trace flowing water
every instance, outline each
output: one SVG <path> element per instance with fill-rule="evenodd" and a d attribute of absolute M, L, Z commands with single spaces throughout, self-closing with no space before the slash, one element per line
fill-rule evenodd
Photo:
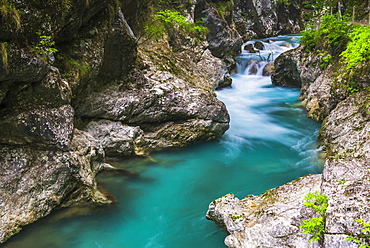
<path fill-rule="evenodd" d="M 261 76 L 263 66 L 281 52 L 298 45 L 296 36 L 283 36 L 262 40 L 266 48 L 258 53 L 251 54 L 245 51 L 237 57 L 239 73 L 233 77 L 233 86 L 217 92 L 219 99 L 225 102 L 231 116 L 231 127 L 222 138 L 184 148 L 164 151 L 155 153 L 149 158 L 135 158 L 123 161 L 113 159 L 111 163 L 118 167 L 138 172 L 140 176 L 132 177 L 117 174 L 103 173 L 98 177 L 101 186 L 113 194 L 118 202 L 107 207 L 61 209 L 34 224 L 28 226 L 4 245 L 8 248 L 112 248 L 216 248 L 227 247 L 222 243 L 226 235 L 212 222 L 205 219 L 205 214 L 211 201 L 230 192 L 241 198 L 249 194 L 260 194 L 270 188 L 278 186 L 309 173 L 320 173 L 322 169 L 317 141 L 317 134 L 320 124 L 308 119 L 298 100 L 299 89 L 272 86 L 270 78 Z"/>

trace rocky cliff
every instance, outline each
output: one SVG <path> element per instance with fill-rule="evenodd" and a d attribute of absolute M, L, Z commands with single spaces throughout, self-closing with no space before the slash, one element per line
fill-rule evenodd
<path fill-rule="evenodd" d="M 262 38 L 275 36 L 283 34 L 299 33 L 303 27 L 301 15 L 302 6 L 297 5 L 296 1 L 285 1 L 289 4 L 285 4 L 284 1 L 262 0 L 234 0 L 234 16 L 236 28 L 245 41 L 255 38 Z"/>
<path fill-rule="evenodd" d="M 342 77 L 338 72 L 335 63 L 328 66 L 320 66 L 322 62 L 321 58 L 313 53 L 306 52 L 300 47 L 282 54 L 275 60 L 275 70 L 272 76 L 273 83 L 277 85 L 301 87 L 301 99 L 305 105 L 309 116 L 324 123 L 318 136 L 327 155 L 323 173 L 319 175 L 312 175 L 301 178 L 278 188 L 269 190 L 260 196 L 248 196 L 240 201 L 232 195 L 227 195 L 214 201 L 210 205 L 207 217 L 222 227 L 230 234 L 224 242 L 232 248 L 261 247 L 356 247 L 360 245 L 345 240 L 349 236 L 360 237 L 364 226 L 355 221 L 360 219 L 366 222 L 370 221 L 369 191 L 370 137 L 370 101 L 368 73 L 360 74 L 357 78 L 362 90 L 354 91 L 339 82 Z M 316 216 L 315 212 L 304 206 L 304 196 L 308 193 L 317 191 L 328 196 L 328 206 L 325 217 L 325 231 L 319 242 L 307 242 L 311 235 L 302 233 L 299 227 L 303 220 Z M 364 63 L 358 66 L 362 71 L 368 71 L 368 64 Z M 361 242 L 369 242 L 364 239 L 360 239 Z"/>
<path fill-rule="evenodd" d="M 1 201 L 0 242 L 4 242 L 24 226 L 50 213 L 54 208 L 85 203 L 107 204 L 111 201 L 98 190 L 95 176 L 100 170 L 111 167 L 105 163 L 105 156 L 129 156 L 144 155 L 153 150 L 186 145 L 219 137 L 228 129 L 229 118 L 225 105 L 216 98 L 213 90 L 225 81 L 230 81 L 229 71 L 222 54 L 218 58 L 214 56 L 207 41 L 198 41 L 194 38 L 180 38 L 177 51 L 166 36 L 159 40 L 145 38 L 142 22 L 150 20 L 149 1 L 117 1 L 113 0 L 65 1 L 5 1 L 1 2 L 0 43 L 0 195 Z M 196 2 L 181 10 L 193 16 Z M 229 40 L 223 51 L 235 49 L 234 43 Z M 124 13 L 129 13 L 126 21 Z M 211 19 L 207 24 L 213 26 Z"/>

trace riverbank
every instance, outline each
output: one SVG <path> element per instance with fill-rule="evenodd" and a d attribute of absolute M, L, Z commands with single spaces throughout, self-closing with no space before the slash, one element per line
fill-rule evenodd
<path fill-rule="evenodd" d="M 370 95 L 367 88 L 361 91 L 349 93 L 348 87 L 340 87 L 336 80 L 338 80 L 337 66 L 331 65 L 325 68 L 321 66 L 321 58 L 314 54 L 305 52 L 302 47 L 289 51 L 278 57 L 275 62 L 275 70 L 273 74 L 273 83 L 286 86 L 291 82 L 301 84 L 301 97 L 310 117 L 319 120 L 323 120 L 323 124 L 319 134 L 321 145 L 327 154 L 323 174 L 303 177 L 288 184 L 268 191 L 260 196 L 251 196 L 240 200 L 231 195 L 227 195 L 211 203 L 207 216 L 226 229 L 229 234 L 225 241 L 228 246 L 237 248 L 255 247 L 262 244 L 266 247 L 291 247 L 292 243 L 296 247 L 359 247 L 355 243 L 345 240 L 349 237 L 359 237 L 364 227 L 355 220 L 361 219 L 366 223 L 370 222 L 368 188 L 370 145 L 369 105 Z M 327 196 L 329 204 L 324 217 L 324 225 L 325 229 L 319 242 L 311 243 L 307 241 L 313 234 L 303 234 L 299 227 L 303 220 L 318 216 L 315 212 L 304 206 L 304 198 L 307 193 L 316 191 Z M 360 83 L 364 85 L 369 82 L 364 80 Z M 366 239 L 358 239 L 366 243 Z"/>

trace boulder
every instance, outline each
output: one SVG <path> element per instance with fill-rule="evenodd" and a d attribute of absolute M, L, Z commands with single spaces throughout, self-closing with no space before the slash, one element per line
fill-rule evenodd
<path fill-rule="evenodd" d="M 35 221 L 47 215 L 55 208 L 61 206 L 68 206 L 74 203 L 90 202 L 92 201 L 101 204 L 105 204 L 110 202 L 104 195 L 97 190 L 95 179 L 95 174 L 105 166 L 103 159 L 104 155 L 102 150 L 91 137 L 87 136 L 76 129 L 71 147 L 71 151 L 57 151 L 29 148 L 12 148 L 2 145 L 0 148 L 0 198 L 1 196 L 0 207 L 2 210 L 0 230 L 0 242 L 4 242 L 11 236 L 19 232 L 22 227 Z"/>
<path fill-rule="evenodd" d="M 256 53 L 259 51 L 254 49 L 256 48 L 252 45 L 254 44 L 249 43 L 251 44 L 248 44 L 244 46 L 244 50 L 249 52 L 250 53 Z"/>
<path fill-rule="evenodd" d="M 257 41 L 254 43 L 254 47 L 259 50 L 264 50 L 265 46 L 264 45 L 261 41 Z"/>
<path fill-rule="evenodd" d="M 207 35 L 207 40 L 209 44 L 209 48 L 213 56 L 220 58 L 224 58 L 230 56 L 230 53 L 236 54 L 240 54 L 240 48 L 242 44 L 242 40 L 238 32 L 233 27 L 233 25 L 229 25 L 227 21 L 220 16 L 216 9 L 208 4 L 205 0 L 200 0 L 202 1 L 198 1 L 194 11 L 194 18 L 197 20 L 203 20 L 202 24 L 209 29 L 209 33 Z"/>
<path fill-rule="evenodd" d="M 297 59 L 300 55 L 301 51 L 297 49 L 293 49 L 281 54 L 275 59 L 274 64 L 275 69 L 271 76 L 272 84 L 279 86 L 292 86 L 299 87 L 302 85 L 302 81 L 301 77 L 300 72 L 297 65 Z"/>
<path fill-rule="evenodd" d="M 266 191 L 265 193 L 259 196 L 250 195 L 240 200 L 232 194 L 227 195 L 215 200 L 210 204 L 206 218 L 212 220 L 229 234 L 225 240 L 225 244 L 231 248 L 245 248 L 262 247 L 271 248 L 280 247 L 284 248 L 293 247 L 321 247 L 317 244 L 307 242 L 311 235 L 303 234 L 299 228 L 302 221 L 314 216 L 314 213 L 303 205 L 304 198 L 307 193 L 312 192 L 320 191 L 321 175 L 310 175 L 296 180 L 280 187 Z"/>
<path fill-rule="evenodd" d="M 270 62 L 266 64 L 263 69 L 262 75 L 265 76 L 270 76 L 274 70 L 274 62 Z"/>

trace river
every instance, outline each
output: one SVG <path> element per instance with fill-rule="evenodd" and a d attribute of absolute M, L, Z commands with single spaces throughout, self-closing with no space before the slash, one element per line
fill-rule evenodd
<path fill-rule="evenodd" d="M 262 71 L 259 67 L 283 51 L 298 45 L 298 37 L 293 35 L 263 39 L 266 49 L 256 54 L 251 54 L 245 51 L 237 57 L 239 73 L 233 76 L 233 87 L 217 91 L 218 98 L 226 104 L 231 116 L 230 129 L 219 139 L 190 146 L 185 148 L 169 150 L 154 153 L 148 158 L 138 158 L 110 161 L 114 166 L 138 172 L 138 178 L 108 173 L 103 173 L 98 176 L 100 186 L 113 194 L 118 202 L 106 207 L 61 209 L 27 227 L 20 233 L 3 245 L 7 248 L 157 248 L 225 248 L 223 241 L 226 236 L 214 223 L 205 219 L 209 203 L 215 199 L 231 192 L 240 198 L 250 194 L 261 194 L 266 190 L 283 184 L 306 174 L 322 172 L 323 163 L 319 158 L 320 152 L 317 141 L 317 133 L 321 125 L 306 117 L 306 113 L 297 99 L 299 95 L 299 88 L 284 88 L 273 86 L 269 77 L 261 75 Z M 264 60 L 257 63 L 254 59 Z M 257 75 L 250 75 L 253 70 Z"/>

